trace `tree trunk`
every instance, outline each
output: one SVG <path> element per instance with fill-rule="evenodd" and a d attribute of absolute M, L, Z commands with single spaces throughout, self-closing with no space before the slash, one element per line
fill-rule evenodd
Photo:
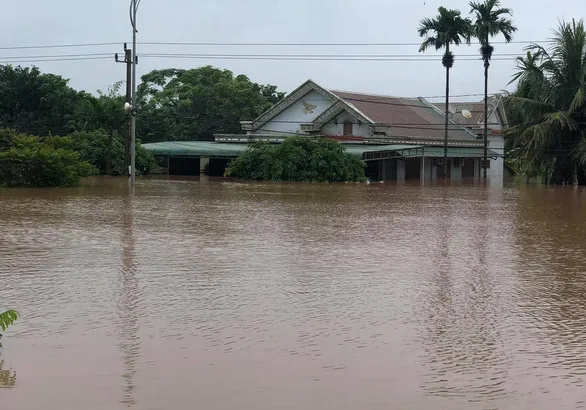
<path fill-rule="evenodd" d="M 443 161 L 444 179 L 447 180 L 448 178 L 448 135 L 449 117 L 448 119 L 449 111 L 449 72 L 450 68 L 448 65 L 446 68 L 446 83 L 445 106 L 445 118 L 444 151 L 444 161 Z"/>
<path fill-rule="evenodd" d="M 483 168 L 483 176 L 485 180 L 487 178 L 488 152 L 488 72 L 490 64 L 489 60 L 485 57 L 484 66 L 484 144 L 483 157 L 484 161 Z"/>

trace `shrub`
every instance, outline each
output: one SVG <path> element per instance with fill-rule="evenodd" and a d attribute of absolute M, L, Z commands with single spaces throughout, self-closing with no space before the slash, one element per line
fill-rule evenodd
<path fill-rule="evenodd" d="M 332 182 L 361 181 L 365 180 L 364 164 L 360 158 L 347 153 L 341 143 L 321 138 L 291 137 L 286 139 L 280 144 L 269 144 L 265 142 L 259 142 L 251 146 L 239 157 L 230 163 L 224 175 L 243 179 L 303 182 Z"/>
<path fill-rule="evenodd" d="M 12 187 L 39 187 L 68 186 L 78 184 L 81 177 L 89 176 L 96 173 L 96 169 L 88 163 L 81 160 L 79 154 L 67 148 L 67 144 L 59 145 L 55 141 L 45 143 L 37 137 L 10 132 L 3 129 L 0 133 L 0 185 Z"/>
<path fill-rule="evenodd" d="M 80 132 L 72 134 L 68 137 L 71 142 L 71 149 L 80 153 L 81 160 L 86 161 L 97 168 L 100 175 L 125 175 L 126 171 L 124 139 L 121 135 L 116 133 L 110 137 L 107 133 L 99 131 L 94 132 Z M 144 149 L 137 141 L 136 152 L 136 166 L 137 174 L 141 175 L 145 175 L 150 173 L 155 164 L 154 158 L 151 152 Z M 108 160 L 110 160 L 110 168 L 108 171 Z"/>

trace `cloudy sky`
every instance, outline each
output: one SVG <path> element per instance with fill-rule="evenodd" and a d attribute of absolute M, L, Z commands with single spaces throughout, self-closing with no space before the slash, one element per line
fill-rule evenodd
<path fill-rule="evenodd" d="M 139 75 L 154 69 L 171 67 L 192 68 L 208 64 L 248 75 L 255 82 L 276 84 L 282 91 L 290 91 L 309 77 L 327 88 L 402 96 L 436 96 L 444 93 L 444 72 L 439 61 L 404 61 L 286 61 L 238 59 L 148 57 L 148 54 L 191 54 L 256 55 L 311 54 L 321 56 L 329 54 L 344 55 L 417 55 L 420 39 L 415 31 L 422 17 L 434 16 L 440 5 L 469 12 L 468 1 L 459 0 L 190 0 L 142 0 L 139 12 L 139 43 L 303 43 L 298 46 L 231 46 L 221 45 L 191 46 L 139 44 L 139 56 L 145 53 L 138 66 Z M 20 0 L 4 2 L 0 16 L 0 62 L 31 60 L 44 71 L 57 73 L 71 79 L 71 86 L 93 92 L 125 78 L 124 65 L 114 63 L 113 54 L 122 50 L 122 42 L 130 40 L 131 32 L 128 17 L 129 0 Z M 586 3 L 582 0 L 503 0 L 503 5 L 514 9 L 514 21 L 519 28 L 515 41 L 545 41 L 560 19 L 582 18 L 586 13 Z M 481 94 L 483 89 L 483 65 L 477 59 L 478 45 L 455 49 L 457 59 L 452 76 L 452 95 Z M 526 43 L 495 44 L 495 59 L 491 69 L 490 92 L 497 92 L 505 88 L 515 67 L 514 55 L 521 54 Z M 100 59 L 46 62 L 44 56 L 85 55 L 89 55 Z M 80 47 L 22 49 L 14 47 L 90 43 L 121 43 Z M 307 45 L 317 43 L 383 43 L 404 45 L 370 46 L 329 46 Z"/>

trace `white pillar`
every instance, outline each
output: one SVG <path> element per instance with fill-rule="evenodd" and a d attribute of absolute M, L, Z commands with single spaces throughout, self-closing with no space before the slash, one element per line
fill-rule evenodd
<path fill-rule="evenodd" d="M 460 180 L 462 177 L 462 168 L 456 165 L 459 165 L 459 160 L 456 158 L 451 158 L 450 160 L 449 158 L 451 165 L 451 180 Z"/>
<path fill-rule="evenodd" d="M 206 168 L 209 170 L 209 164 L 210 160 L 209 157 L 200 157 L 200 175 L 204 175 L 204 170 L 205 172 Z"/>
<path fill-rule="evenodd" d="M 403 159 L 397 159 L 397 181 L 404 181 L 405 179 L 405 160 Z"/>

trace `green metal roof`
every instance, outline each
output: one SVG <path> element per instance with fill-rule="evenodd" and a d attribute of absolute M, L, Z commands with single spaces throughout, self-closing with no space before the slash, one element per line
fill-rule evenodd
<path fill-rule="evenodd" d="M 482 158 L 484 154 L 483 147 L 448 147 L 448 157 L 453 158 L 463 157 L 468 158 Z M 428 157 L 444 157 L 444 148 L 435 146 L 424 146 L 423 149 L 423 156 Z M 410 154 L 408 152 L 404 154 L 406 157 L 421 156 L 421 152 Z M 488 156 L 490 157 L 499 156 L 496 152 L 489 149 L 488 152 Z"/>
<path fill-rule="evenodd" d="M 347 152 L 354 155 L 362 155 L 368 152 L 374 152 L 397 151 L 419 148 L 422 146 L 412 145 L 395 144 L 391 145 L 381 145 L 359 144 L 343 144 Z"/>
<path fill-rule="evenodd" d="M 166 142 L 150 143 L 141 145 L 146 149 L 150 151 L 155 155 L 174 156 L 199 156 L 222 157 L 235 157 L 239 155 L 247 149 L 250 144 L 242 143 L 221 143 L 210 141 L 170 141 Z"/>
<path fill-rule="evenodd" d="M 246 143 L 240 143 L 204 141 L 169 141 L 167 142 L 149 143 L 141 145 L 146 149 L 150 151 L 155 155 L 163 156 L 224 157 L 237 157 L 250 146 Z M 444 152 L 443 147 L 432 147 L 428 146 L 396 144 L 390 145 L 350 144 L 343 144 L 347 152 L 353 155 L 363 156 L 368 153 L 383 152 L 397 152 L 398 156 L 411 157 L 420 157 L 422 154 L 422 149 L 425 157 L 442 157 Z M 483 147 L 448 147 L 448 157 L 483 157 Z M 489 150 L 489 156 L 498 156 L 496 152 Z"/>
<path fill-rule="evenodd" d="M 250 144 L 244 143 L 221 142 L 205 141 L 170 141 L 166 142 L 149 143 L 141 145 L 146 149 L 150 151 L 155 155 L 166 156 L 191 156 L 228 157 L 235 157 L 239 155 L 247 149 Z M 420 146 L 410 145 L 380 145 L 358 144 L 343 144 L 347 152 L 354 155 L 362 155 L 367 152 L 397 151 L 407 149 L 420 148 Z"/>

